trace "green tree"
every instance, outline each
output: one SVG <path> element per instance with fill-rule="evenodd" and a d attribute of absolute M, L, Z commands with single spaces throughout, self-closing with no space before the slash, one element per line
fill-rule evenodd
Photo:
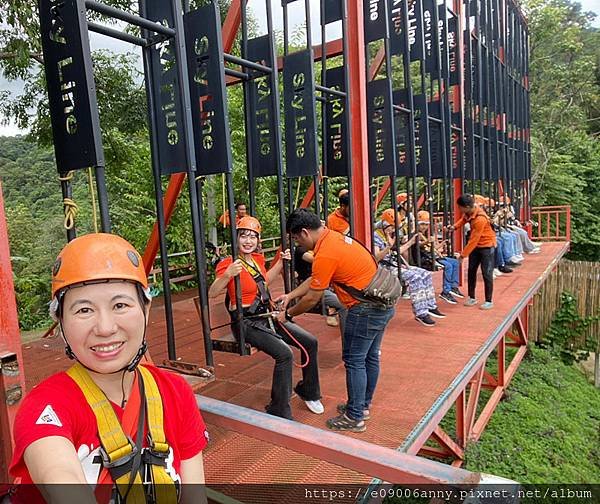
<path fill-rule="evenodd" d="M 579 4 L 564 0 L 527 0 L 524 5 L 527 16 L 530 35 L 530 65 L 532 134 L 532 187 L 535 205 L 571 205 L 573 214 L 572 239 L 574 243 L 573 254 L 577 257 L 600 261 L 600 195 L 597 190 L 600 179 L 600 146 L 598 140 L 600 129 L 600 32 L 590 26 L 594 14 L 582 12 Z"/>

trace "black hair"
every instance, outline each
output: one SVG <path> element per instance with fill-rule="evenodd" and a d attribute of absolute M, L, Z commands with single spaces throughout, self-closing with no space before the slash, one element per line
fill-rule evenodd
<path fill-rule="evenodd" d="M 235 209 L 237 210 L 239 206 L 245 206 L 247 205 L 243 202 L 236 202 L 235 205 Z"/>
<path fill-rule="evenodd" d="M 298 234 L 302 229 L 315 230 L 319 229 L 322 225 L 321 221 L 317 215 L 306 209 L 302 208 L 298 208 L 289 215 L 286 222 L 286 229 L 287 233 Z"/>
<path fill-rule="evenodd" d="M 457 204 L 459 207 L 468 208 L 472 208 L 475 204 L 475 202 L 473 196 L 469 194 L 462 194 L 457 200 Z"/>
<path fill-rule="evenodd" d="M 398 212 L 402 211 L 407 214 L 408 212 L 406 206 L 402 203 L 401 203 L 397 205 L 397 210 Z"/>
<path fill-rule="evenodd" d="M 342 206 L 349 206 L 350 201 L 349 198 L 349 193 L 345 193 L 340 196 L 339 197 L 339 205 Z"/>

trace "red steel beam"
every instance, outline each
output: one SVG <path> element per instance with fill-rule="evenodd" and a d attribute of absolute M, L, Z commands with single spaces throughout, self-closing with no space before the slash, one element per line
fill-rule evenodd
<path fill-rule="evenodd" d="M 17 309 L 10 252 L 9 247 L 8 232 L 2 193 L 2 186 L 0 182 L 0 347 L 0 482 L 7 482 L 11 481 L 8 474 L 8 464 L 12 456 L 13 446 L 12 428 L 17 410 L 20 404 L 20 398 L 25 394 L 25 383 L 23 361 Z"/>
<path fill-rule="evenodd" d="M 239 26 L 241 22 L 241 0 L 232 0 L 225 20 L 222 29 L 222 36 L 224 51 L 230 52 L 236 37 Z M 186 173 L 177 173 L 170 177 L 168 186 L 164 196 L 164 209 L 165 225 L 168 225 L 175 209 L 176 203 L 183 186 L 186 179 Z M 155 223 L 144 252 L 143 258 L 146 274 L 149 274 L 157 254 L 159 246 L 158 224 Z"/>
<path fill-rule="evenodd" d="M 344 467 L 396 484 L 421 484 L 428 483 L 456 485 L 460 484 L 475 485 L 481 482 L 483 474 L 474 473 L 434 461 L 407 454 L 347 436 L 274 416 L 258 411 L 203 396 L 196 395 L 196 401 L 207 423 L 248 436 Z"/>
<path fill-rule="evenodd" d="M 366 60 L 364 36 L 363 9 L 363 0 L 348 2 L 348 59 L 347 66 L 350 79 L 350 111 L 352 119 L 351 126 L 353 170 L 352 179 L 354 234 L 367 248 L 371 249 L 371 221 L 369 195 L 368 150 L 366 92 Z"/>
<path fill-rule="evenodd" d="M 438 426 L 432 434 L 433 438 L 445 449 L 452 453 L 456 458 L 460 459 L 464 459 L 464 452 L 463 448 L 454 441 L 442 428 Z"/>

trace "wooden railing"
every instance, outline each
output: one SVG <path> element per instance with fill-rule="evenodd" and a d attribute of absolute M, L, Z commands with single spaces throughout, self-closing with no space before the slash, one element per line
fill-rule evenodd
<path fill-rule="evenodd" d="M 571 241 L 571 210 L 570 206 L 545 206 L 543 207 L 533 207 L 531 211 L 531 221 L 534 223 L 531 231 L 531 238 L 536 241 Z"/>

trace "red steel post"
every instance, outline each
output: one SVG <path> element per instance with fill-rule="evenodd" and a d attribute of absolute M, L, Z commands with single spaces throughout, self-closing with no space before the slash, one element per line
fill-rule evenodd
<path fill-rule="evenodd" d="M 369 200 L 368 140 L 367 135 L 366 77 L 366 60 L 364 40 L 363 5 L 363 0 L 348 1 L 348 47 L 349 51 L 347 66 L 350 78 L 350 111 L 352 119 L 352 149 L 353 167 L 352 180 L 354 236 L 370 249 L 371 245 L 371 220 Z"/>
<path fill-rule="evenodd" d="M 8 233 L 2 193 L 2 187 L 0 183 L 0 347 L 0 482 L 9 482 L 8 465 L 13 451 L 12 438 L 12 431 L 15 415 L 25 390 L 22 353 L 17 310 L 8 238 Z"/>

